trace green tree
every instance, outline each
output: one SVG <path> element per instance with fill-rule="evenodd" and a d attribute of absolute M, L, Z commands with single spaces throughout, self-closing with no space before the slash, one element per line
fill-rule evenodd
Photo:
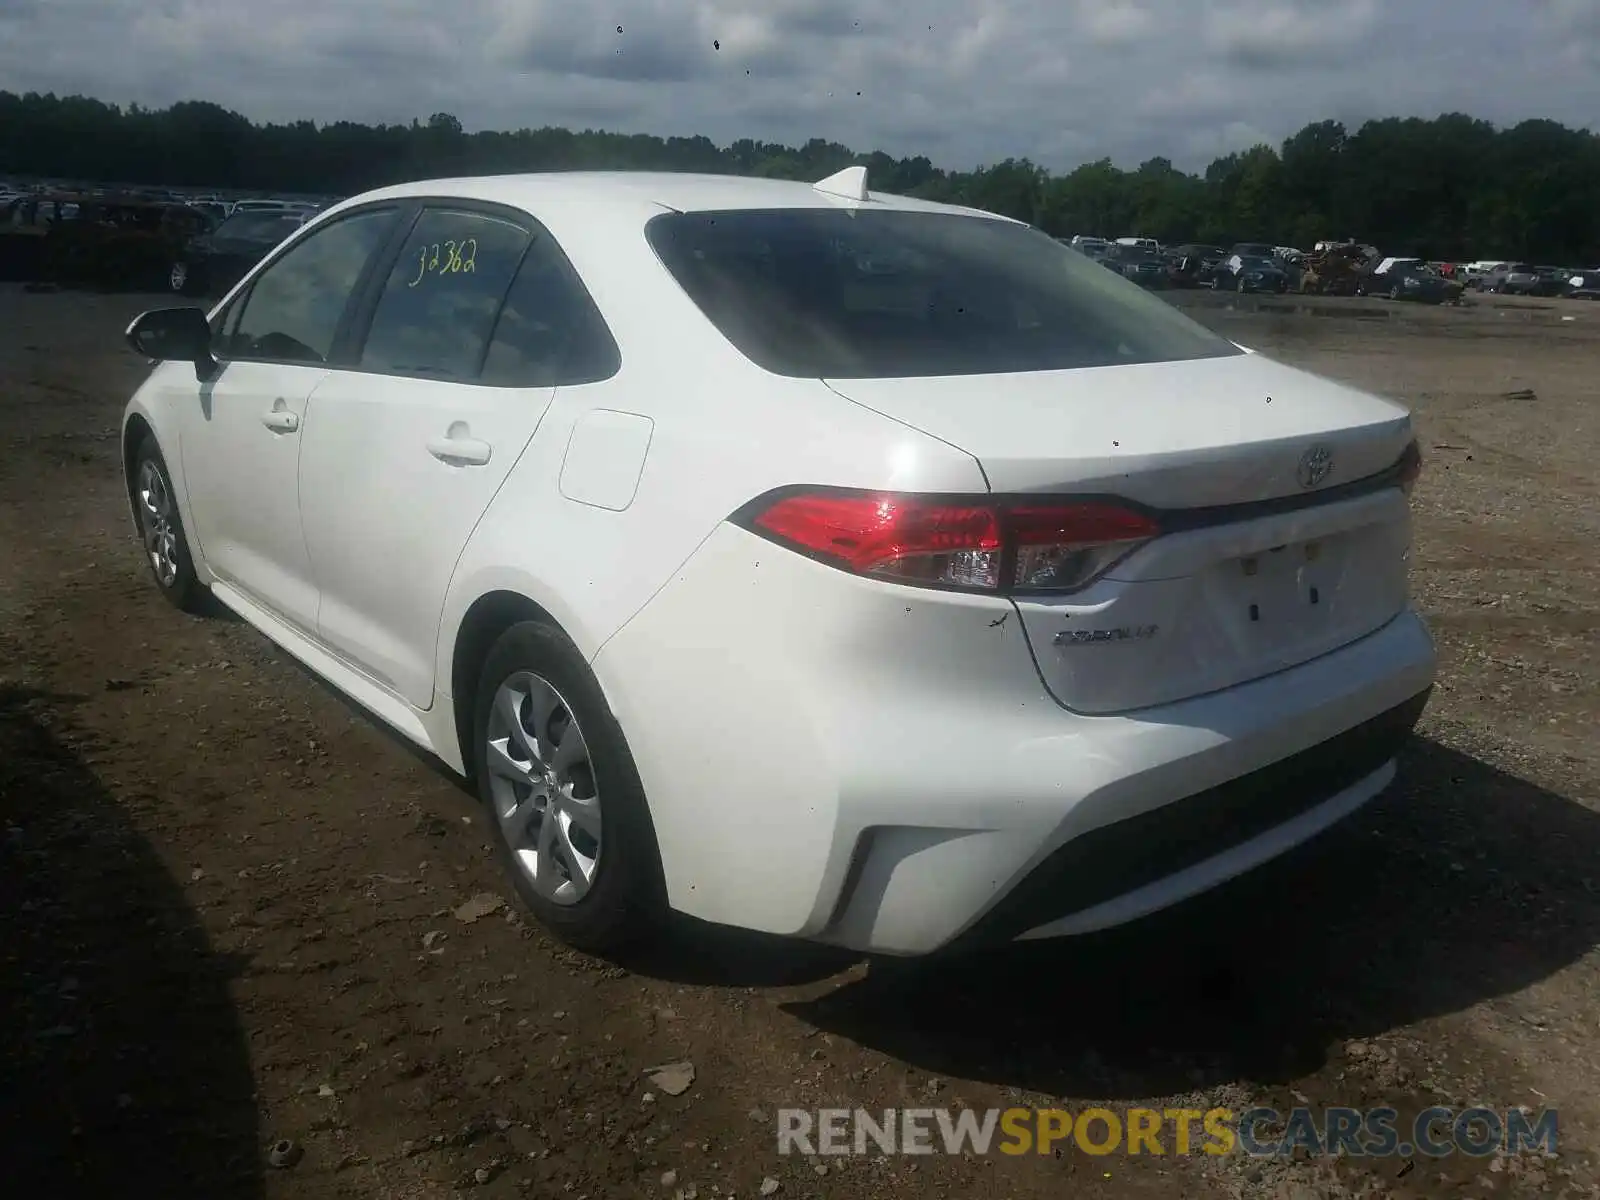
<path fill-rule="evenodd" d="M 1564 265 L 1600 264 L 1600 135 L 1539 119 L 1502 129 L 1464 114 L 1371 120 L 1353 131 L 1334 120 L 1311 123 L 1275 148 L 1263 145 L 1222 156 L 1195 175 L 1155 157 L 1128 171 L 1105 158 L 1054 176 L 1028 159 L 1013 159 L 968 171 L 943 171 L 924 156 L 897 158 L 815 138 L 798 147 L 742 139 L 722 148 L 703 136 L 666 138 L 548 127 L 468 133 L 455 115 L 441 111 L 408 124 L 371 126 L 352 122 L 259 124 L 213 103 L 193 99 L 159 110 L 109 104 L 89 97 L 0 91 L 0 177 L 117 185 L 200 186 L 230 190 L 347 194 L 388 183 L 440 175 L 580 169 L 679 170 L 815 180 L 856 162 L 867 166 L 873 189 L 977 206 L 1028 221 L 1053 234 L 1148 235 L 1167 241 L 1262 241 L 1307 246 L 1323 238 L 1352 236 L 1396 252 L 1453 258 L 1517 256 Z"/>

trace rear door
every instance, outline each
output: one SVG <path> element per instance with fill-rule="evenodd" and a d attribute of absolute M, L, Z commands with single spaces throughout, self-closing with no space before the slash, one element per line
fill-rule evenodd
<path fill-rule="evenodd" d="M 569 327 L 587 297 L 549 234 L 525 214 L 478 205 L 428 203 L 367 298 L 369 323 L 355 371 L 328 374 L 311 395 L 301 468 L 307 543 L 321 595 L 319 637 L 374 680 L 420 710 L 432 705 L 438 623 L 453 570 L 474 528 L 530 440 L 553 397 L 567 358 Z"/>

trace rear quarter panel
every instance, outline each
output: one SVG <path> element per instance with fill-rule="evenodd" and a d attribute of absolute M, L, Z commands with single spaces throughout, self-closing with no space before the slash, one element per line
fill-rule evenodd
<path fill-rule="evenodd" d="M 448 687 L 456 635 L 473 602 L 490 591 L 509 590 L 527 596 L 548 611 L 590 660 L 734 510 L 771 488 L 795 483 L 958 492 L 987 491 L 979 465 L 969 454 L 837 395 L 818 380 L 779 378 L 760 370 L 738 353 L 694 306 L 654 255 L 644 236 L 644 223 L 657 209 L 632 205 L 615 212 L 551 205 L 533 211 L 555 236 L 579 272 L 621 348 L 622 369 L 608 381 L 559 389 L 527 450 L 467 543 L 446 600 L 438 649 L 437 679 Z M 576 425 L 595 410 L 643 418 L 651 427 L 631 501 L 619 510 L 564 496 L 561 478 Z M 567 493 L 582 495 L 569 476 Z"/>

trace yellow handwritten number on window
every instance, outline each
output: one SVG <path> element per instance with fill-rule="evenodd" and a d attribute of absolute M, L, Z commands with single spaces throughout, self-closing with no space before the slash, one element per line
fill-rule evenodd
<path fill-rule="evenodd" d="M 475 273 L 476 239 L 470 237 L 458 243 L 452 240 L 425 245 L 420 248 L 417 276 L 408 284 L 408 288 L 416 288 L 428 274 Z M 441 248 L 444 254 L 441 260 Z"/>

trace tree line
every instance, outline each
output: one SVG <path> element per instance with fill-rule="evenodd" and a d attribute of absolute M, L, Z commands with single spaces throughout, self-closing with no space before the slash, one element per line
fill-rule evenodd
<path fill-rule="evenodd" d="M 1352 132 L 1336 120 L 1310 124 L 1276 147 L 1263 144 L 1216 159 L 1200 175 L 1180 171 L 1166 158 L 1153 158 L 1128 171 L 1105 158 L 1056 175 L 1023 158 L 967 171 L 941 169 L 923 156 L 898 158 L 815 139 L 797 147 L 745 139 L 720 147 L 705 137 L 667 137 L 551 127 L 469 133 L 447 112 L 405 124 L 371 126 L 352 122 L 259 124 L 214 103 L 189 100 L 164 109 L 114 105 L 88 97 L 0 92 L 0 176 L 230 190 L 344 195 L 408 179 L 454 175 L 573 169 L 641 169 L 714 172 L 815 180 L 853 163 L 866 164 L 874 189 L 969 205 L 1029 221 L 1053 235 L 1153 236 L 1166 243 L 1258 241 L 1309 248 L 1316 240 L 1351 237 L 1393 252 L 1449 260 L 1513 256 L 1560 265 L 1591 266 L 1600 261 L 1600 135 L 1534 119 L 1504 129 L 1464 114 L 1370 120 Z"/>

